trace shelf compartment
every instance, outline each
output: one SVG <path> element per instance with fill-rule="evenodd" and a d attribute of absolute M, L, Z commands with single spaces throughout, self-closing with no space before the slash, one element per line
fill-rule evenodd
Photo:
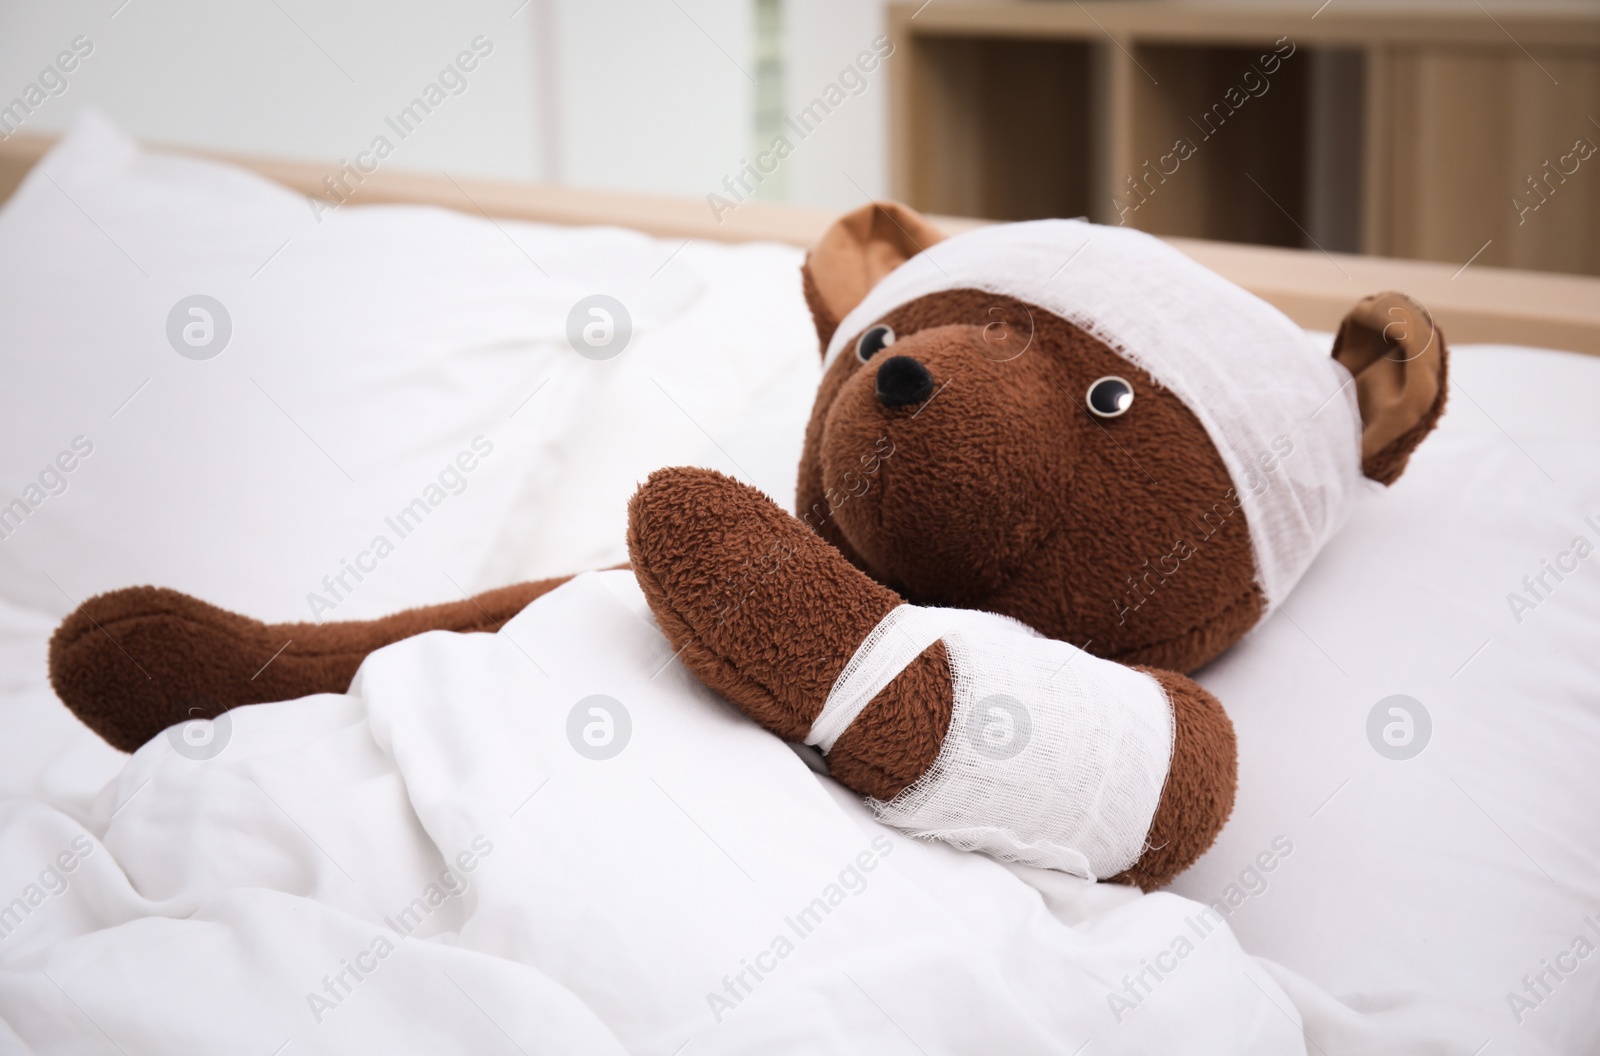
<path fill-rule="evenodd" d="M 912 203 L 931 212 L 1006 220 L 1088 215 L 1092 182 L 1095 47 L 1085 41 L 947 37 L 920 40 L 910 91 L 917 104 L 910 111 L 910 161 L 906 173 Z"/>

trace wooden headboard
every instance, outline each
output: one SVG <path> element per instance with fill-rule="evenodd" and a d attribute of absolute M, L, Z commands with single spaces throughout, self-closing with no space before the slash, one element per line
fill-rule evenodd
<path fill-rule="evenodd" d="M 1332 331 L 1353 304 L 1368 293 L 1401 290 L 1425 304 L 1451 341 L 1520 344 L 1600 355 L 1600 279 L 1466 265 L 1462 266 L 1174 238 L 1167 240 L 1183 252 L 1278 307 L 1303 327 Z M 732 242 L 766 240 L 803 246 L 813 244 L 838 211 L 749 201 L 717 221 L 703 200 L 401 171 L 381 171 L 368 176 L 354 200 L 363 203 L 405 203 L 433 205 L 491 217 L 571 225 L 616 225 L 658 236 Z M 306 162 L 195 151 L 182 151 L 239 165 L 307 195 L 327 198 L 322 182 L 335 168 Z M 7 198 L 54 141 L 54 137 L 18 133 L 0 143 L 0 202 Z M 982 221 L 938 216 L 936 225 L 952 233 L 978 226 Z"/>

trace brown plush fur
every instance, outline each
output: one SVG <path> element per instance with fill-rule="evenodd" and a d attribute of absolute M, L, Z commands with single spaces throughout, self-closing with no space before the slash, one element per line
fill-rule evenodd
<path fill-rule="evenodd" d="M 1363 472 L 1368 477 L 1388 486 L 1400 476 L 1413 450 L 1436 425 L 1446 402 L 1448 365 L 1444 336 L 1424 306 L 1403 294 L 1391 292 L 1366 297 L 1346 316 L 1336 337 L 1332 356 L 1353 374 L 1364 425 L 1362 440 Z"/>
<path fill-rule="evenodd" d="M 385 645 L 430 630 L 493 631 L 536 598 L 564 582 L 565 578 L 513 585 L 458 602 L 407 610 L 379 620 L 330 623 L 265 624 L 221 609 L 175 591 L 152 587 L 128 588 L 89 598 L 58 627 L 49 646 L 49 672 L 56 694 L 87 725 L 115 747 L 130 752 L 167 727 L 193 718 L 211 718 L 230 708 L 346 689 L 365 655 Z"/>
<path fill-rule="evenodd" d="M 942 240 L 944 235 L 911 209 L 894 202 L 876 202 L 848 213 L 832 225 L 810 252 L 804 279 L 805 295 L 820 333 L 825 329 L 829 335 L 845 313 L 832 311 L 830 305 L 853 305 L 861 300 L 879 281 L 906 260 Z"/>
<path fill-rule="evenodd" d="M 797 487 L 802 517 L 867 573 L 918 603 L 979 608 L 1011 615 L 1046 634 L 1112 659 L 1192 671 L 1235 641 L 1258 620 L 1263 601 L 1254 579 L 1250 537 L 1226 468 L 1197 419 L 1180 400 L 1084 331 L 1022 302 L 978 291 L 959 291 L 916 300 L 883 319 L 896 331 L 893 354 L 913 357 L 934 373 L 935 394 L 925 405 L 889 409 L 874 396 L 875 364 L 841 354 L 822 382 L 807 433 Z M 1097 419 L 1085 409 L 1084 396 L 1092 381 L 1110 373 L 1129 379 L 1137 393 L 1130 411 L 1116 419 Z M 863 474 L 862 456 L 887 451 L 875 474 Z M 1193 554 L 1180 562 L 1172 553 L 1182 540 Z"/>
<path fill-rule="evenodd" d="M 1106 658 L 1151 667 L 1173 704 L 1176 733 L 1171 769 L 1140 861 L 1116 879 L 1160 887 L 1204 852 L 1225 822 L 1235 794 L 1236 749 L 1232 727 L 1218 702 L 1184 676 L 1241 638 L 1263 612 L 1247 525 L 1225 466 L 1196 417 L 1172 394 L 1083 330 L 1026 303 L 974 290 L 955 290 L 907 303 L 883 319 L 898 336 L 891 352 L 863 365 L 847 350 L 823 377 L 805 439 L 795 520 L 754 490 L 706 469 L 655 473 L 631 502 L 628 540 L 635 573 L 663 629 L 691 670 L 770 731 L 794 741 L 804 737 L 840 671 L 870 630 L 899 601 L 999 611 Z M 51 644 L 51 678 L 61 699 L 110 743 L 130 751 L 169 725 L 243 704 L 343 690 L 369 651 L 424 630 L 489 631 L 563 580 L 546 580 L 365 623 L 265 625 L 169 591 L 140 587 L 90 599 L 61 626 Z M 1363 472 L 1390 484 L 1443 411 L 1446 383 L 1446 347 L 1425 308 L 1400 294 L 1362 300 L 1342 325 L 1333 355 L 1351 372 L 1363 421 Z M 888 799 L 926 772 L 944 740 L 953 708 L 949 666 L 942 644 L 934 644 L 872 701 L 828 756 L 833 775 L 864 795 Z M 917 214 L 893 203 L 873 203 L 840 219 L 807 258 L 802 284 L 823 347 L 875 282 L 942 236 Z M 876 370 L 892 355 L 914 358 L 933 376 L 931 397 L 913 406 L 888 406 L 876 396 Z M 1089 383 L 1108 373 L 1126 378 L 1136 391 L 1131 410 L 1116 419 L 1094 418 L 1084 406 Z"/>
<path fill-rule="evenodd" d="M 655 472 L 630 503 L 628 539 L 633 569 L 663 629 L 687 666 L 764 727 L 789 741 L 803 740 L 841 670 L 870 631 L 902 599 L 853 568 L 837 551 L 756 490 L 708 469 L 669 469 Z M 936 643 L 873 700 L 829 753 L 830 771 L 849 787 L 866 794 L 888 799 L 923 774 L 936 755 L 949 722 L 953 697 L 943 645 Z"/>
<path fill-rule="evenodd" d="M 1146 840 L 1146 849 L 1137 862 L 1112 880 L 1137 885 L 1148 892 L 1165 886 L 1211 846 L 1231 813 L 1237 786 L 1237 746 L 1233 726 L 1219 702 L 1190 679 L 1174 672 L 1138 666 L 1161 684 L 1174 711 L 1173 755 L 1166 783 Z"/>
<path fill-rule="evenodd" d="M 833 317 L 816 285 L 809 267 L 803 267 L 802 272 L 802 292 L 813 318 L 814 325 L 823 346 L 826 347 L 838 325 L 839 320 Z"/>

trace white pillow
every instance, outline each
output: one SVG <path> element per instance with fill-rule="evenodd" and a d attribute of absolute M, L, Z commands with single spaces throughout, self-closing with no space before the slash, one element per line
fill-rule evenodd
<path fill-rule="evenodd" d="M 543 278 L 489 226 L 435 211 L 346 209 L 316 219 L 303 197 L 232 167 L 144 152 L 101 119 L 88 116 L 41 162 L 0 215 L 0 345 L 17 351 L 0 364 L 0 498 L 12 515 L 1 521 L 0 590 L 11 600 L 61 614 L 88 594 L 141 582 L 170 586 L 258 616 L 285 619 L 358 616 L 454 594 L 444 574 L 470 589 L 484 578 L 491 549 L 519 495 L 539 484 L 538 447 L 552 441 L 562 404 L 549 400 L 508 415 L 545 376 L 571 367 L 560 345 L 561 302 L 575 299 Z M 169 312 L 194 293 L 223 304 L 232 334 L 215 358 L 187 359 L 168 338 Z M 205 340 L 205 319 L 179 312 L 191 340 Z M 416 498 L 424 501 L 403 524 L 394 518 Z M 369 568 L 360 582 L 345 567 L 358 561 Z M 213 337 L 223 332 L 222 313 L 212 310 Z"/>
<path fill-rule="evenodd" d="M 355 206 L 314 212 L 304 197 L 231 166 L 145 151 L 91 113 L 36 167 L 0 216 L 0 463 L 0 598 L 59 616 L 91 593 L 141 583 L 173 587 L 262 619 L 358 619 L 511 582 L 533 572 L 581 571 L 616 548 L 597 544 L 579 510 L 620 527 L 634 482 L 656 465 L 698 460 L 736 472 L 706 436 L 725 441 L 760 390 L 798 361 L 816 367 L 797 276 L 798 252 L 784 247 L 691 248 L 616 229 L 574 229 L 496 222 L 435 208 Z M 605 361 L 578 355 L 568 341 L 568 313 L 591 294 L 617 296 L 631 315 L 632 335 L 622 355 Z M 223 305 L 232 332 L 221 354 L 202 359 L 208 322 L 176 306 L 196 293 Z M 654 401 L 619 414 L 619 384 Z M 788 337 L 767 349 L 763 324 Z M 224 327 L 212 308 L 212 338 Z"/>
<path fill-rule="evenodd" d="M 1396 485 L 1360 509 L 1275 616 L 1198 676 L 1234 718 L 1240 741 L 1240 790 L 1234 814 L 1215 847 L 1174 885 L 1176 893 L 1218 906 L 1246 949 L 1288 967 L 1363 1010 L 1395 1006 L 1405 991 L 1446 997 L 1498 1052 L 1516 1039 L 1545 1041 L 1557 1051 L 1585 1051 L 1600 1034 L 1600 501 L 1600 359 L 1545 351 L 1477 346 L 1453 350 L 1449 410 Z M 1408 701 L 1419 702 L 1431 731 Z"/>

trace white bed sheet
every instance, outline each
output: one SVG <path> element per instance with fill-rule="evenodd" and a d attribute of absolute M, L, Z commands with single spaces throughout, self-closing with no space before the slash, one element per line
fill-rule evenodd
<path fill-rule="evenodd" d="M 1291 966 L 1338 994 L 1432 991 L 1485 1020 L 1484 1042 L 1535 1036 L 1563 1052 L 1591 1052 L 1600 1041 L 1600 951 L 1600 911 L 1600 571 L 1600 358 L 1528 349 L 1478 346 L 1452 349 L 1450 402 L 1445 416 L 1395 487 L 1360 508 L 1275 617 L 1197 676 L 1225 704 L 1239 732 L 1241 791 L 1233 817 L 1213 850 L 1173 888 L 1199 900 L 1233 902 L 1228 918 L 1250 951 Z M 1432 730 L 1414 759 L 1387 759 L 1369 742 L 1369 715 L 1393 695 L 1409 698 L 1425 711 Z M 1253 859 L 1282 836 L 1295 850 L 1268 874 Z M 1411 731 L 1424 742 L 1420 716 Z"/>

